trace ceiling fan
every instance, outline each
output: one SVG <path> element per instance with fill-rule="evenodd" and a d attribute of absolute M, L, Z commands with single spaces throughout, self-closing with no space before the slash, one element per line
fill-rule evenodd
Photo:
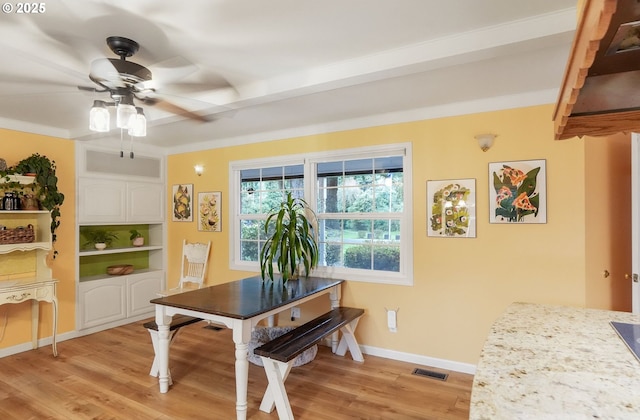
<path fill-rule="evenodd" d="M 120 58 L 100 58 L 92 61 L 89 77 L 98 87 L 77 86 L 82 90 L 96 92 L 108 92 L 114 102 L 94 101 L 94 107 L 116 106 L 119 112 L 121 108 L 130 112 L 121 118 L 129 118 L 137 113 L 142 113 L 141 108 L 135 106 L 135 99 L 146 105 L 157 106 L 165 111 L 201 122 L 211 121 L 210 117 L 196 113 L 159 97 L 153 84 L 152 73 L 148 68 L 127 59 L 135 54 L 141 48 L 136 41 L 120 36 L 111 36 L 106 39 L 107 47 Z M 107 130 L 93 130 L 97 131 L 109 131 Z"/>

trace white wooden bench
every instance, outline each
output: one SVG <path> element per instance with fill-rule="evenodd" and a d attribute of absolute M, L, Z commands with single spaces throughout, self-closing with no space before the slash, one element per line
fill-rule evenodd
<path fill-rule="evenodd" d="M 261 403 L 260 410 L 268 413 L 272 412 L 275 405 L 280 420 L 293 420 L 293 415 L 284 384 L 296 356 L 313 346 L 329 335 L 339 330 L 343 333 L 335 353 L 344 357 L 348 348 L 353 359 L 360 362 L 364 360 L 354 334 L 358 321 L 364 313 L 363 309 L 343 307 L 338 307 L 255 349 L 254 354 L 259 355 L 262 360 L 268 380 L 268 386 Z"/>

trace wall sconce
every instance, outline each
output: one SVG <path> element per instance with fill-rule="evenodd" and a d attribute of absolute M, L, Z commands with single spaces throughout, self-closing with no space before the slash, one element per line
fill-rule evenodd
<path fill-rule="evenodd" d="M 194 167 L 195 173 L 199 176 L 201 176 L 203 172 L 203 166 L 201 165 L 195 165 Z"/>
<path fill-rule="evenodd" d="M 491 148 L 494 140 L 497 135 L 493 134 L 481 134 L 474 137 L 477 140 L 480 147 L 483 152 L 485 152 Z"/>

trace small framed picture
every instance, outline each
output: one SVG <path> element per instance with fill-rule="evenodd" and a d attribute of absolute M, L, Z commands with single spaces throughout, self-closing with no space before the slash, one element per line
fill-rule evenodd
<path fill-rule="evenodd" d="M 193 205 L 193 184 L 178 184 L 172 186 L 173 202 L 172 221 L 187 222 L 193 221 L 192 209 Z"/>
<path fill-rule="evenodd" d="M 198 230 L 208 232 L 221 232 L 221 192 L 200 192 L 198 195 L 198 213 L 199 215 Z"/>
<path fill-rule="evenodd" d="M 489 210 L 490 223 L 500 223 L 504 224 L 515 223 L 546 223 L 547 219 L 546 208 L 546 160 L 529 160 L 489 163 Z"/>
<path fill-rule="evenodd" d="M 433 180 L 427 181 L 427 235 L 433 237 L 470 238 L 476 238 L 476 212 L 475 179 L 454 179 L 452 180 Z"/>

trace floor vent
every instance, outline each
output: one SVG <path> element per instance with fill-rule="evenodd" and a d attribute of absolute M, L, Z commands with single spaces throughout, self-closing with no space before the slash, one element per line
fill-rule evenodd
<path fill-rule="evenodd" d="M 448 374 L 417 368 L 412 372 L 412 374 L 420 376 L 428 377 L 434 379 L 440 380 L 442 381 L 446 381 L 448 377 Z"/>

